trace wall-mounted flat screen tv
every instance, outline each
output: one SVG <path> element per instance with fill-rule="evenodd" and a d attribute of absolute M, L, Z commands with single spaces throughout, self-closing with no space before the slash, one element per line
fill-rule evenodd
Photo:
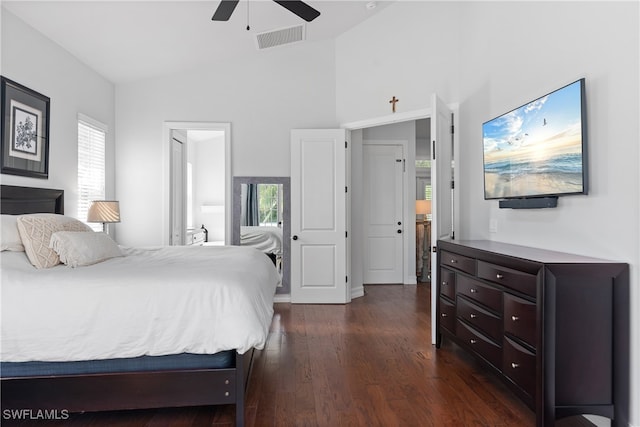
<path fill-rule="evenodd" d="M 482 124 L 483 126 L 484 166 L 484 199 L 532 198 L 575 194 L 587 194 L 587 132 L 585 94 L 585 80 L 581 79 Z"/>

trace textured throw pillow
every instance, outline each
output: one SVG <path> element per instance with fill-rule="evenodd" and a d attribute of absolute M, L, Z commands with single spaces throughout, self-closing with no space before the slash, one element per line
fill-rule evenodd
<path fill-rule="evenodd" d="M 23 251 L 25 250 L 20 237 L 17 225 L 17 215 L 1 215 L 1 221 L 0 225 L 1 229 L 1 233 L 0 251 Z"/>
<path fill-rule="evenodd" d="M 101 262 L 115 257 L 119 257 L 123 255 L 117 244 L 106 233 L 94 233 L 63 231 L 53 232 L 51 239 L 50 246 L 57 254 L 61 262 L 71 267 L 85 266 Z"/>
<path fill-rule="evenodd" d="M 50 268 L 60 263 L 58 255 L 49 246 L 52 234 L 58 231 L 72 231 L 93 232 L 90 227 L 80 221 L 73 218 L 55 214 L 31 214 L 17 217 L 17 224 L 21 239 L 30 262 L 37 268 Z"/>

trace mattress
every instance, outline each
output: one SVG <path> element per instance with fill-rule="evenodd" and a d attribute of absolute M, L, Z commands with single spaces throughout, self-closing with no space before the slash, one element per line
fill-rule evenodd
<path fill-rule="evenodd" d="M 263 349 L 273 313 L 273 297 L 280 278 L 272 263 L 258 250 L 246 247 L 171 246 L 152 248 L 122 248 L 125 256 L 111 259 L 91 266 L 72 268 L 63 265 L 37 270 L 30 265 L 24 252 L 4 252 L 0 254 L 2 270 L 2 344 L 0 359 L 4 362 L 48 361 L 78 361 L 183 354 L 213 354 L 228 350 L 237 350 L 241 355 L 252 348 Z"/>
<path fill-rule="evenodd" d="M 196 369 L 210 369 L 233 368 L 235 364 L 235 351 L 225 351 L 211 355 L 206 355 L 185 353 L 177 355 L 153 356 L 142 356 L 134 358 L 125 358 L 67 362 L 43 362 L 39 361 L 25 362 L 0 362 L 0 378 L 12 378 L 59 375 L 79 375 L 109 373 L 189 370 Z"/>

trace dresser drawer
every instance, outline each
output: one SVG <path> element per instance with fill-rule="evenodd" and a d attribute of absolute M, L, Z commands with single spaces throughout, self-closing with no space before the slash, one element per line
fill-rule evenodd
<path fill-rule="evenodd" d="M 446 329 L 451 333 L 455 334 L 456 309 L 455 305 L 448 301 L 440 297 L 440 326 Z"/>
<path fill-rule="evenodd" d="M 456 289 L 458 294 L 462 294 L 487 307 L 497 312 L 502 312 L 502 291 L 462 275 L 458 275 L 456 279 Z"/>
<path fill-rule="evenodd" d="M 531 396 L 535 396 L 536 360 L 536 355 L 527 349 L 506 337 L 505 336 L 503 348 L 503 374 L 508 377 L 524 391 Z"/>
<path fill-rule="evenodd" d="M 455 300 L 455 295 L 456 291 L 455 284 L 456 277 L 454 272 L 448 269 L 440 268 L 440 294 L 445 296 L 452 300 Z"/>
<path fill-rule="evenodd" d="M 451 267 L 471 274 L 476 274 L 476 259 L 445 251 L 444 250 L 440 252 L 440 265 Z"/>
<path fill-rule="evenodd" d="M 536 286 L 537 276 L 535 275 L 507 268 L 481 261 L 478 261 L 477 268 L 477 277 L 488 280 L 531 296 L 536 298 Z"/>
<path fill-rule="evenodd" d="M 530 302 L 506 293 L 504 295 L 504 332 L 512 335 L 520 339 L 533 347 L 536 347 L 536 305 Z"/>
<path fill-rule="evenodd" d="M 502 365 L 502 352 L 500 346 L 478 331 L 458 319 L 456 334 L 464 343 L 471 348 L 482 357 L 498 369 L 500 369 Z"/>
<path fill-rule="evenodd" d="M 499 342 L 502 338 L 502 319 L 486 310 L 474 304 L 463 297 L 459 296 L 457 300 L 457 309 L 456 313 L 458 318 L 464 320 L 488 335 L 490 337 Z"/>

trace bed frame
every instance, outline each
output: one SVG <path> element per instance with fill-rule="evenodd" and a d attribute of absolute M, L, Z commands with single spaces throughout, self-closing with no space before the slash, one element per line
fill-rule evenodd
<path fill-rule="evenodd" d="M 70 412 L 84 412 L 114 410 L 234 404 L 236 411 L 235 417 L 237 426 L 244 426 L 245 395 L 254 354 L 253 350 L 241 355 L 236 352 L 234 366 L 222 369 L 202 369 L 132 372 L 116 372 L 100 374 L 65 375 L 10 378 L 1 378 L 2 409 L 20 409 L 27 408 L 47 410 L 66 410 Z M 2 214 L 51 213 L 64 214 L 64 191 L 60 190 L 2 185 L 0 189 L 0 210 Z"/>

